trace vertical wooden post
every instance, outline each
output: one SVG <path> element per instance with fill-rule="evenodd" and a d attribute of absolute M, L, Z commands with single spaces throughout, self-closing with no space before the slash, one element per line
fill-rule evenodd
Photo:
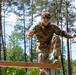
<path fill-rule="evenodd" d="M 55 69 L 51 69 L 51 75 L 55 75 Z"/>
<path fill-rule="evenodd" d="M 55 75 L 55 69 L 50 69 L 49 71 L 49 75 Z"/>

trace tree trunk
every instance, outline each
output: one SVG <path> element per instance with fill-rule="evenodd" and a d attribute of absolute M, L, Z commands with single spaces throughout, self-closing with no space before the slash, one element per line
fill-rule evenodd
<path fill-rule="evenodd" d="M 69 39 L 67 39 L 67 51 L 68 63 L 68 75 L 72 75 L 71 63 L 70 59 L 70 55 L 69 44 Z M 67 26 L 66 29 L 68 33 L 68 1 L 66 0 L 66 24 Z"/>
<path fill-rule="evenodd" d="M 25 56 L 27 56 L 26 49 L 26 43 L 25 32 L 25 17 L 23 17 L 23 21 L 24 29 L 24 56 L 25 60 L 24 58 L 25 62 L 27 61 L 27 57 Z M 23 3 L 23 16 L 25 16 L 25 12 L 24 5 Z"/>
<path fill-rule="evenodd" d="M 1 10 L 2 6 L 1 3 L 3 2 L 0 0 L 0 61 L 1 59 L 1 51 L 2 39 L 2 18 L 1 14 L 2 8 Z M 0 68 L 0 75 L 1 75 L 1 66 Z"/>
<path fill-rule="evenodd" d="M 60 54 L 61 52 L 61 58 L 62 70 L 62 75 L 65 75 L 65 69 L 64 66 L 65 68 L 64 63 L 63 52 L 64 54 L 63 49 L 63 36 L 62 38 L 61 45 L 61 49 Z M 59 14 L 60 12 L 59 16 L 60 14 L 59 18 L 61 22 L 61 30 L 62 28 L 62 11 L 61 13 L 62 9 L 62 2 L 64 1 L 60 0 L 60 7 L 59 11 L 60 9 Z"/>
<path fill-rule="evenodd" d="M 30 55 L 30 61 L 33 62 L 33 58 L 32 55 L 33 57 L 32 52 L 32 37 L 30 40 L 30 52 L 31 50 Z M 33 4 L 33 0 L 31 0 L 32 11 L 31 20 L 32 18 L 31 25 L 33 25 L 33 9 L 34 11 Z"/>

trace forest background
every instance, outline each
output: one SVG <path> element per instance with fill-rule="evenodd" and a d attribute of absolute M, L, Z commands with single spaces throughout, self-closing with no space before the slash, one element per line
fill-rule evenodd
<path fill-rule="evenodd" d="M 55 23 L 63 30 L 65 30 L 70 34 L 76 33 L 76 8 L 75 4 L 76 0 L 70 1 L 72 0 L 2 0 L 4 1 L 0 1 L 1 9 L 1 25 L 0 31 L 2 32 L 0 36 L 0 45 L 1 43 L 0 50 L 0 60 L 10 61 L 14 61 L 33 62 L 37 62 L 36 45 L 36 39 L 35 34 L 32 38 L 28 39 L 26 38 L 25 33 L 29 28 L 32 24 L 38 21 L 40 21 L 40 16 L 43 11 L 48 11 L 52 14 L 52 18 L 51 21 Z M 60 61 L 62 65 L 62 69 L 58 70 L 56 70 L 56 75 L 75 75 L 76 73 L 76 65 L 75 67 L 76 62 L 76 58 L 75 53 L 76 55 L 75 47 L 76 43 L 76 39 L 73 39 L 69 40 L 65 38 L 61 37 L 61 61 Z M 33 68 L 35 69 L 30 69 L 12 68 L 0 68 L 0 75 L 24 75 L 38 75 L 39 71 L 40 70 Z M 51 63 L 53 61 L 52 56 L 52 54 L 50 54 L 49 57 L 49 62 Z"/>

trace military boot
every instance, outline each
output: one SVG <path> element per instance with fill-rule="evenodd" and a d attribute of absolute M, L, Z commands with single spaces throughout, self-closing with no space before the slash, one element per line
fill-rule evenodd
<path fill-rule="evenodd" d="M 54 63 L 59 63 L 58 59 L 59 58 L 55 56 L 54 58 L 54 62 L 52 63 L 56 64 Z"/>
<path fill-rule="evenodd" d="M 47 75 L 43 72 L 40 72 L 40 75 Z"/>

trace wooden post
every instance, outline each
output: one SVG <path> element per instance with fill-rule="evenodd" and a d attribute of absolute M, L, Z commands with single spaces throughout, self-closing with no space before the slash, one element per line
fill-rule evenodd
<path fill-rule="evenodd" d="M 55 75 L 55 69 L 51 69 L 51 75 Z"/>

